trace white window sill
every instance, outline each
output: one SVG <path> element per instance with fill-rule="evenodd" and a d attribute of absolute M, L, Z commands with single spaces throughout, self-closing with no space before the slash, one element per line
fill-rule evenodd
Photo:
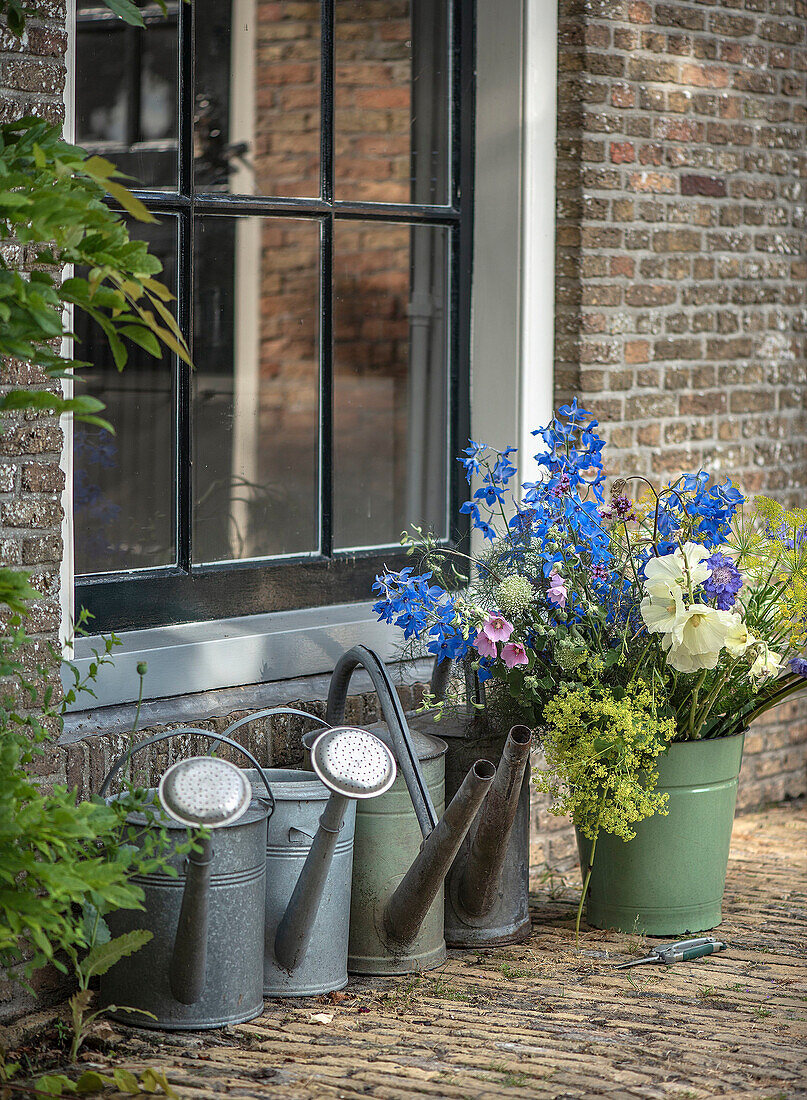
<path fill-rule="evenodd" d="M 138 699 L 139 679 L 136 669 L 139 662 L 147 661 L 148 669 L 144 683 L 144 701 L 180 696 L 252 684 L 263 684 L 331 672 L 339 657 L 352 646 L 360 643 L 376 651 L 385 663 L 402 659 L 402 637 L 399 629 L 377 621 L 370 602 L 363 602 L 132 631 L 118 634 L 122 644 L 113 649 L 114 666 L 103 667 L 93 688 L 96 698 L 82 692 L 70 710 L 76 712 L 134 702 Z M 94 658 L 93 650 L 103 651 L 103 641 L 98 635 L 76 639 L 73 661 L 84 679 Z M 65 686 L 72 686 L 72 678 L 66 669 Z"/>

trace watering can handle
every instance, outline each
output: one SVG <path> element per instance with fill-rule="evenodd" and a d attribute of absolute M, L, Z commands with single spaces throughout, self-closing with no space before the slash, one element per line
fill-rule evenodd
<path fill-rule="evenodd" d="M 344 718 L 348 689 L 352 673 L 360 666 L 368 672 L 379 699 L 382 712 L 395 748 L 399 766 L 405 779 L 423 837 L 428 836 L 438 824 L 438 818 L 425 780 L 423 776 L 402 706 L 390 680 L 388 671 L 378 655 L 367 647 L 358 644 L 342 655 L 336 665 L 330 682 L 326 713 L 327 724 L 338 726 Z"/>
<path fill-rule="evenodd" d="M 141 750 L 161 741 L 183 734 L 191 734 L 216 740 L 240 751 L 256 769 L 266 788 L 270 801 L 269 817 L 275 810 L 275 800 L 264 770 L 255 758 L 249 751 L 232 739 L 217 733 L 193 727 L 184 727 L 178 729 L 159 734 L 142 741 L 122 754 L 114 761 L 101 786 L 99 793 L 100 797 L 104 797 L 113 779 L 137 751 Z"/>

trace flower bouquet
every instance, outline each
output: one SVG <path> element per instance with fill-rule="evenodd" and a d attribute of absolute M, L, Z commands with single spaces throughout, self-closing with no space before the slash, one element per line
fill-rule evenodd
<path fill-rule="evenodd" d="M 570 814 L 583 841 L 585 879 L 581 907 L 591 877 L 598 837 L 603 833 L 631 842 L 638 822 L 668 812 L 669 793 L 657 787 L 658 766 L 673 744 L 737 738 L 741 750 L 743 730 L 758 716 L 807 685 L 807 660 L 800 651 L 807 637 L 807 509 L 788 510 L 764 496 L 749 503 L 729 480 L 717 485 L 704 470 L 657 488 L 642 476 L 617 479 L 606 494 L 598 423 L 575 400 L 535 433 L 543 447 L 535 457 L 540 477 L 518 486 L 512 446 L 501 451 L 472 441 L 460 460 L 474 492 L 462 508 L 481 537 L 482 550 L 468 554 L 440 545 L 421 529 L 404 540 L 421 565 L 377 576 L 375 611 L 440 660 L 449 658 L 470 664 L 483 687 L 482 707 L 492 720 L 525 722 L 538 731 L 547 764 L 535 777 L 538 787 L 553 796 L 553 813 Z M 736 775 L 729 806 L 733 817 Z"/>

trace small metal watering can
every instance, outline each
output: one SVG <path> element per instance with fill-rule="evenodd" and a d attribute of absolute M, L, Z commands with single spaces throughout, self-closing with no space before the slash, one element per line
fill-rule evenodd
<path fill-rule="evenodd" d="M 365 974 L 403 974 L 436 967 L 447 957 L 443 930 L 443 881 L 494 778 L 494 768 L 487 759 L 474 762 L 442 817 L 444 741 L 428 736 L 413 738 L 384 664 L 374 652 L 360 645 L 345 653 L 336 666 L 330 685 L 326 718 L 335 724 L 343 719 L 350 679 L 357 666 L 365 667 L 378 694 L 387 729 L 373 728 L 394 752 L 403 778 L 383 796 L 357 809 L 348 971 Z M 310 743 L 311 734 L 305 736 L 304 744 Z"/>
<path fill-rule="evenodd" d="M 462 846 L 447 878 L 445 898 L 445 936 L 448 944 L 459 947 L 492 946 L 522 942 L 530 936 L 531 924 L 528 905 L 529 871 L 530 775 L 528 766 L 532 737 L 529 727 L 515 725 L 507 735 L 486 729 L 469 714 L 466 719 L 443 717 L 438 728 L 446 741 L 446 794 L 450 798 L 459 787 L 470 762 L 481 754 L 499 762 L 492 788 Z M 437 699 L 443 696 L 452 661 L 436 663 L 430 690 Z M 469 696 L 480 702 L 481 687 L 469 670 L 466 680 Z M 432 722 L 427 714 L 413 720 L 418 729 Z"/>
<path fill-rule="evenodd" d="M 154 937 L 134 955 L 122 959 L 100 979 L 101 1004 L 127 1005 L 148 1012 L 155 1018 L 119 1009 L 109 1015 L 126 1023 L 169 1030 L 215 1028 L 252 1019 L 263 1010 L 262 973 L 267 819 L 273 800 L 264 772 L 253 756 L 235 741 L 210 731 L 184 728 L 146 739 L 116 760 L 101 786 L 101 796 L 133 753 L 165 739 L 185 734 L 203 735 L 229 745 L 245 755 L 262 778 L 268 799 L 254 799 L 244 772 L 225 761 L 203 756 L 180 761 L 163 774 L 160 790 L 163 812 L 158 814 L 158 827 L 165 827 L 178 841 L 184 840 L 188 825 L 205 825 L 214 830 L 199 852 L 170 859 L 179 877 L 156 872 L 134 877 L 145 893 L 145 911 L 120 910 L 109 915 L 108 922 L 114 936 L 140 927 L 151 931 Z M 127 820 L 143 828 L 150 827 L 146 814 L 131 814 Z"/>
<path fill-rule="evenodd" d="M 276 807 L 269 823 L 266 853 L 264 995 L 269 997 L 308 996 L 340 989 L 347 984 L 348 936 L 356 804 L 383 794 L 395 780 L 395 762 L 387 746 L 364 730 L 330 729 L 320 718 L 287 708 L 276 708 L 272 713 L 294 714 L 320 723 L 328 731 L 316 730 L 309 735 L 313 772 L 284 769 L 266 769 Z M 254 770 L 246 772 L 257 792 L 260 788 L 261 776 Z"/>

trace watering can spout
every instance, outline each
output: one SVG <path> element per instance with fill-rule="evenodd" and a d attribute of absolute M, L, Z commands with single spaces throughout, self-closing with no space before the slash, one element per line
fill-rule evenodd
<path fill-rule="evenodd" d="M 296 969 L 304 957 L 312 936 L 313 929 L 349 801 L 346 797 L 332 794 L 320 819 L 318 829 L 285 911 L 277 928 L 274 943 L 274 956 L 280 966 L 289 973 Z"/>
<path fill-rule="evenodd" d="M 206 979 L 210 879 L 212 858 L 211 841 L 207 838 L 201 842 L 202 853 L 191 853 L 188 858 L 186 879 L 169 970 L 170 989 L 176 1000 L 185 1005 L 194 1005 L 200 998 L 204 990 Z"/>
<path fill-rule="evenodd" d="M 494 778 L 495 769 L 488 760 L 478 760 L 469 771 L 442 818 L 423 843 L 420 852 L 388 901 L 385 911 L 385 926 L 387 935 L 392 942 L 404 946 L 414 939 L 444 880 Z"/>
<path fill-rule="evenodd" d="M 524 775 L 529 759 L 532 736 L 529 727 L 517 725 L 510 730 L 492 786 L 481 813 L 471 842 L 466 864 L 459 886 L 459 903 L 466 912 L 477 919 L 490 913 L 498 894 L 508 843 L 515 819 Z"/>

